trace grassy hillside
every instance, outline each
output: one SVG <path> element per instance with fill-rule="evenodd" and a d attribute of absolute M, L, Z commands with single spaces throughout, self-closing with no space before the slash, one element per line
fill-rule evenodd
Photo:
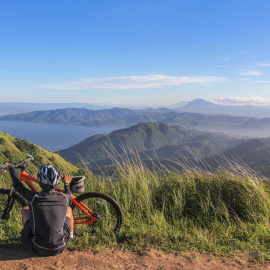
<path fill-rule="evenodd" d="M 249 255 L 253 260 L 265 261 L 269 260 L 270 238 L 269 216 L 270 212 L 270 202 L 267 183 L 268 179 L 261 179 L 247 173 L 240 174 L 231 171 L 205 172 L 196 169 L 192 171 L 187 168 L 183 172 L 159 171 L 153 172 L 142 166 L 141 160 L 128 160 L 124 165 L 117 164 L 117 172 L 113 177 L 103 176 L 95 177 L 89 172 L 86 181 L 86 190 L 104 192 L 114 197 L 122 207 L 124 215 L 124 225 L 118 234 L 99 233 L 87 234 L 79 231 L 79 237 L 69 243 L 69 249 L 95 249 L 114 248 L 127 249 L 140 252 L 151 249 L 163 250 L 172 252 L 185 251 L 213 252 L 218 255 L 229 256 Z M 22 227 L 18 212 L 12 215 L 11 220 L 0 226 L 0 245 L 13 245 L 19 243 L 19 233 Z"/>
<path fill-rule="evenodd" d="M 116 170 L 113 176 L 106 175 L 94 176 L 90 171 L 86 173 L 86 190 L 104 192 L 115 198 L 123 209 L 124 221 L 121 231 L 117 234 L 99 233 L 87 234 L 79 231 L 79 236 L 69 244 L 69 249 L 95 249 L 114 248 L 127 249 L 140 252 L 151 249 L 163 250 L 172 252 L 185 251 L 213 252 L 221 256 L 249 255 L 253 260 L 266 261 L 270 260 L 269 250 L 270 246 L 270 197 L 269 193 L 270 187 L 268 178 L 258 178 L 236 164 L 226 170 L 219 170 L 213 173 L 196 168 L 185 167 L 180 171 L 151 171 L 144 167 L 142 161 L 135 152 L 136 159 L 128 159 L 123 163 L 115 164 Z M 5 133 L 0 133 L 0 163 L 5 162 L 9 159 L 24 158 L 28 152 L 36 158 L 33 166 L 39 166 L 44 163 L 52 163 L 65 171 L 76 171 L 76 168 L 55 154 L 44 150 L 24 140 L 16 139 Z M 6 246 L 19 245 L 20 232 L 22 228 L 20 210 L 15 204 L 10 221 L 2 222 L 0 228 L 0 246 Z M 0 187 L 6 186 L 5 175 L 0 173 Z M 147 127 L 158 128 L 159 124 Z M 163 131 L 168 127 L 163 126 Z M 36 170 L 32 166 L 30 170 Z M 160 141 L 156 140 L 155 145 Z M 139 131 L 144 134 L 143 130 Z"/>
<path fill-rule="evenodd" d="M 112 163 L 110 156 L 122 156 L 128 155 L 128 149 L 135 149 L 142 159 L 172 158 L 177 156 L 181 153 L 190 156 L 185 149 L 188 148 L 195 152 L 202 154 L 206 156 L 212 155 L 224 150 L 241 142 L 240 140 L 220 134 L 212 134 L 184 129 L 178 126 L 169 126 L 163 123 L 151 122 L 147 123 L 140 123 L 128 128 L 115 131 L 107 135 L 97 135 L 88 138 L 78 144 L 68 148 L 59 152 L 62 156 L 75 163 L 80 162 L 79 156 L 86 162 L 90 164 L 97 164 L 101 166 L 103 165 Z"/>
<path fill-rule="evenodd" d="M 6 133 L 0 132 L 0 164 L 2 164 L 11 161 L 17 162 L 21 159 L 25 159 L 28 153 L 34 157 L 34 161 L 29 163 L 29 169 L 36 172 L 39 166 L 46 164 L 52 164 L 59 168 L 62 171 L 68 173 L 75 173 L 79 169 L 58 155 L 54 153 L 48 151 L 40 147 L 25 140 L 22 140 L 18 138 L 14 138 L 10 136 L 10 135 Z"/>

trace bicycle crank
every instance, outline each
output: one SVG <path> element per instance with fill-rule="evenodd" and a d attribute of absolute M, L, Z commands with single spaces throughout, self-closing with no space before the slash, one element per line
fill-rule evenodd
<path fill-rule="evenodd" d="M 102 219 L 101 213 L 100 215 L 98 212 L 95 212 L 95 215 L 94 215 L 96 219 L 94 223 L 95 224 L 101 223 L 100 222 Z"/>

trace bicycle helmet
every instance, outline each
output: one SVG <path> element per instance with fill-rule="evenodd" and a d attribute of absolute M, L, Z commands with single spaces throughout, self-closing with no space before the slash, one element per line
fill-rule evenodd
<path fill-rule="evenodd" d="M 61 180 L 61 175 L 59 169 L 51 165 L 44 165 L 39 168 L 37 176 L 39 184 L 42 188 L 53 188 L 59 185 L 59 184 Z"/>

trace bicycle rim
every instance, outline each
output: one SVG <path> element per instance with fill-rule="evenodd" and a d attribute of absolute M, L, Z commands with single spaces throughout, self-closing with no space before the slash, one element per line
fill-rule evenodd
<path fill-rule="evenodd" d="M 89 222 L 92 220 L 80 209 L 74 205 L 72 205 L 74 220 L 75 222 L 74 227 L 75 231 L 81 232 L 94 233 L 108 233 L 117 232 L 120 228 L 122 224 L 123 215 L 120 207 L 116 201 L 113 198 L 106 194 L 97 192 L 91 192 L 80 195 L 75 201 L 80 202 L 93 211 L 95 216 L 96 220 L 93 224 L 76 224 L 76 222 Z"/>

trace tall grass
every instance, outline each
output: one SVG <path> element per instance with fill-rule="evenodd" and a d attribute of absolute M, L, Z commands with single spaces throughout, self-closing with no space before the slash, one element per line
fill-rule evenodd
<path fill-rule="evenodd" d="M 180 171 L 153 168 L 151 170 L 143 164 L 137 153 L 133 151 L 120 158 L 116 155 L 111 156 L 115 165 L 115 173 L 111 176 L 106 175 L 94 177 L 88 169 L 89 176 L 87 184 L 87 190 L 94 190 L 110 194 L 118 201 L 124 211 L 124 223 L 122 229 L 115 239 L 109 238 L 103 238 L 92 242 L 96 246 L 116 246 L 121 248 L 142 251 L 153 248 L 170 251 L 174 250 L 192 250 L 209 251 L 221 254 L 228 254 L 239 251 L 247 253 L 260 260 L 265 260 L 269 258 L 270 238 L 269 220 L 270 216 L 270 199 L 266 184 L 268 179 L 257 176 L 255 172 L 235 161 L 226 160 L 226 164 L 218 171 L 212 172 L 191 166 L 179 162 Z M 77 244 L 83 243 L 79 239 Z"/>
<path fill-rule="evenodd" d="M 258 176 L 248 169 L 233 162 L 230 167 L 221 167 L 220 171 L 212 172 L 180 164 L 181 171 L 154 168 L 150 170 L 144 164 L 135 151 L 121 159 L 114 155 L 110 156 L 114 161 L 114 175 L 109 175 L 105 172 L 98 176 L 93 175 L 89 168 L 86 172 L 86 191 L 97 191 L 109 194 L 117 200 L 122 208 L 124 215 L 124 221 L 123 226 L 119 233 L 110 235 L 94 234 L 87 235 L 83 234 L 70 243 L 69 248 L 75 249 L 117 247 L 124 250 L 129 249 L 141 252 L 154 248 L 169 251 L 177 251 L 198 250 L 202 252 L 212 252 L 225 255 L 244 253 L 250 255 L 257 260 L 264 261 L 269 259 L 270 241 L 269 214 L 270 216 L 270 198 L 267 189 L 267 179 Z M 0 244 L 13 243 L 18 243 L 18 233 L 21 226 L 18 214 L 13 213 L 12 219 L 4 226 L 0 225 Z"/>

